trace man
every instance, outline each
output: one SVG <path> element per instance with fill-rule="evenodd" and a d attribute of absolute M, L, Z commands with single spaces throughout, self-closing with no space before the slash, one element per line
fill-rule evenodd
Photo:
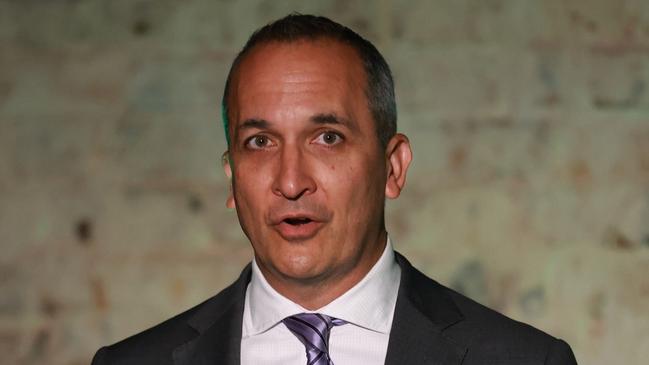
<path fill-rule="evenodd" d="M 254 250 L 254 260 L 233 285 L 196 307 L 142 333 L 98 351 L 92 364 L 469 364 L 572 364 L 576 362 L 567 344 L 529 326 L 514 321 L 480 305 L 424 276 L 393 250 L 384 225 L 384 198 L 398 198 L 412 157 L 409 140 L 396 132 L 396 111 L 392 78 L 385 60 L 371 44 L 352 31 L 325 18 L 293 14 L 257 30 L 234 61 L 225 88 L 223 103 L 229 149 L 224 156 L 224 167 L 233 187 L 225 205 L 236 209 L 240 223 Z"/>

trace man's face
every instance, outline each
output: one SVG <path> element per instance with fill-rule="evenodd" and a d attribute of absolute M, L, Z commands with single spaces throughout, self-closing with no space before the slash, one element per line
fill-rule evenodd
<path fill-rule="evenodd" d="M 257 262 L 269 282 L 317 283 L 323 280 L 347 278 L 357 272 L 363 276 L 383 251 L 385 236 L 382 219 L 390 161 L 380 146 L 365 94 L 366 78 L 360 59 L 354 50 L 348 46 L 329 40 L 288 42 L 258 45 L 245 57 L 234 76 L 230 93 L 230 164 L 226 164 L 226 172 L 232 176 L 232 195 L 226 205 L 236 208 L 242 228 L 252 244 Z"/>

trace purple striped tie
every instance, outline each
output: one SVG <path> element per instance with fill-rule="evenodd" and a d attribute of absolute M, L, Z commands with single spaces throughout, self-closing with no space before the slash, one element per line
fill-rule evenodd
<path fill-rule="evenodd" d="M 301 313 L 286 318 L 282 321 L 288 329 L 303 343 L 306 349 L 307 361 L 307 365 L 333 365 L 328 352 L 328 344 L 330 329 L 334 326 L 345 324 L 345 321 L 325 315 L 317 313 Z"/>

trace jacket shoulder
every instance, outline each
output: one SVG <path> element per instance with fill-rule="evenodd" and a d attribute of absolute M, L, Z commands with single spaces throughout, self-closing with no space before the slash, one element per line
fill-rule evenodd
<path fill-rule="evenodd" d="M 417 270 L 402 255 L 397 255 L 397 260 L 402 268 L 402 284 L 406 286 L 405 294 L 435 324 L 444 337 L 465 348 L 466 352 L 463 364 L 576 364 L 573 353 L 567 343 L 529 325 L 512 319 L 475 301 L 452 289 L 444 286 Z"/>
<path fill-rule="evenodd" d="M 465 361 L 469 364 L 476 363 L 490 363 L 490 359 L 496 363 L 539 364 L 577 364 L 572 351 L 567 343 L 548 334 L 528 324 L 514 320 L 467 297 L 451 289 L 442 286 L 444 292 L 451 298 L 463 315 L 464 319 L 446 330 L 447 335 L 459 339 L 470 344 Z"/>
<path fill-rule="evenodd" d="M 247 284 L 247 276 L 249 272 L 248 266 L 237 281 L 214 296 L 191 308 L 150 328 L 111 345 L 103 347 L 97 351 L 92 360 L 92 365 L 145 365 L 149 364 L 164 365 L 173 363 L 173 353 L 175 349 L 195 338 L 205 327 L 210 325 L 227 309 L 238 300 L 242 300 L 242 290 Z"/>
<path fill-rule="evenodd" d="M 91 365 L 120 364 L 118 365 L 153 364 L 171 364 L 173 350 L 177 347 L 193 338 L 198 333 L 186 322 L 191 318 L 194 313 L 207 304 L 210 300 L 204 302 L 188 310 L 152 327 L 109 346 L 102 347 L 95 355 Z"/>

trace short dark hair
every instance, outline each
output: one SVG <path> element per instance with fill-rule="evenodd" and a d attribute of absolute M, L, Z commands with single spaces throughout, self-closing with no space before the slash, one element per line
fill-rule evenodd
<path fill-rule="evenodd" d="M 230 145 L 228 103 L 232 76 L 245 56 L 257 45 L 275 42 L 283 42 L 287 43 L 304 40 L 330 39 L 350 46 L 356 50 L 362 62 L 366 74 L 367 82 L 365 93 L 368 101 L 368 106 L 375 123 L 377 135 L 381 146 L 385 148 L 391 137 L 396 134 L 397 117 L 393 78 L 389 66 L 383 57 L 373 44 L 352 30 L 325 17 L 293 13 L 266 25 L 254 32 L 234 60 L 229 72 L 224 91 L 222 102 L 222 116 L 227 141 Z"/>

